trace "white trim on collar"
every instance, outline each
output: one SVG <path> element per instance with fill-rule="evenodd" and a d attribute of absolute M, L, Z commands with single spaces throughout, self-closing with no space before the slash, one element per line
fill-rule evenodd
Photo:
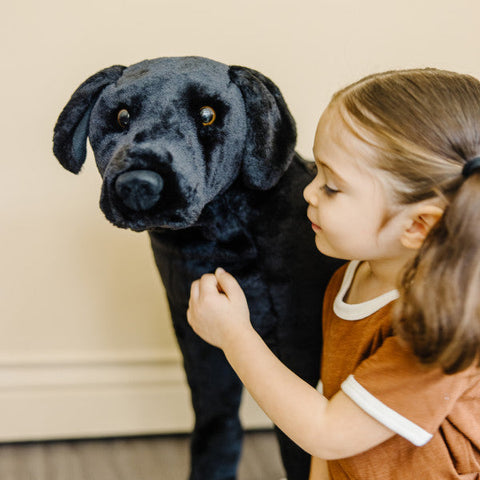
<path fill-rule="evenodd" d="M 350 288 L 354 275 L 360 263 L 358 260 L 352 260 L 348 265 L 339 291 L 334 301 L 333 309 L 335 314 L 342 319 L 352 321 L 360 320 L 369 316 L 379 310 L 386 305 L 399 297 L 399 293 L 398 290 L 392 290 L 373 299 L 357 304 L 349 304 L 344 301 L 345 296 Z"/>

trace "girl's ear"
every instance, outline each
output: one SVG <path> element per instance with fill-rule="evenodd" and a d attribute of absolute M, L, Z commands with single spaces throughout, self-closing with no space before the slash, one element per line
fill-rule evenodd
<path fill-rule="evenodd" d="M 420 248 L 431 229 L 443 215 L 444 209 L 436 205 L 429 203 L 430 204 L 421 203 L 413 208 L 410 218 L 410 223 L 404 231 L 401 237 L 401 242 L 404 247 L 411 249 L 417 250 Z"/>

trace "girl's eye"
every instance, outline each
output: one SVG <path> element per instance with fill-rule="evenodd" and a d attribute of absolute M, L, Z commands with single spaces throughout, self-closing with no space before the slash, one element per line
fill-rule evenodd
<path fill-rule="evenodd" d="M 207 126 L 213 124 L 216 118 L 216 114 L 213 108 L 212 108 L 208 106 L 205 106 L 200 109 L 199 115 L 200 113 L 200 118 L 202 122 L 202 125 Z"/>
<path fill-rule="evenodd" d="M 122 109 L 118 112 L 117 117 L 117 122 L 119 126 L 123 129 L 124 129 L 128 128 L 130 119 L 130 115 L 127 109 Z"/>
<path fill-rule="evenodd" d="M 334 189 L 330 187 L 326 184 L 325 184 L 319 189 L 322 191 L 328 196 L 332 196 L 339 192 L 339 190 Z"/>

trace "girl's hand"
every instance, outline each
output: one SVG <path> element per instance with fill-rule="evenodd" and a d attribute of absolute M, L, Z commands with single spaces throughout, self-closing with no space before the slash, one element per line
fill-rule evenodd
<path fill-rule="evenodd" d="M 206 341 L 215 346 L 223 349 L 230 339 L 236 337 L 238 332 L 243 329 L 253 329 L 250 322 L 248 305 L 243 291 L 233 276 L 219 268 L 214 274 L 205 274 L 200 279 L 193 282 L 191 288 L 189 306 L 187 313 L 187 320 L 195 332 Z"/>

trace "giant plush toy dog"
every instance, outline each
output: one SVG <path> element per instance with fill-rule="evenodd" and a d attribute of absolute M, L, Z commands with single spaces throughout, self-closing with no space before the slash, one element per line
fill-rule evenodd
<path fill-rule="evenodd" d="M 242 431 L 238 416 L 242 385 L 219 350 L 205 343 L 191 330 L 186 320 L 190 286 L 193 280 L 221 265 L 237 278 L 246 293 L 254 326 L 284 363 L 313 386 L 318 381 L 321 337 L 321 307 L 324 288 L 338 262 L 321 255 L 316 251 L 301 192 L 313 175 L 311 168 L 294 151 L 296 136 L 295 124 L 277 87 L 263 75 L 245 67 L 229 66 L 200 57 L 179 57 L 144 61 L 129 67 L 113 66 L 96 73 L 79 86 L 59 117 L 54 134 L 54 153 L 64 167 L 74 173 L 79 173 L 86 156 L 86 141 L 88 136 L 103 182 L 100 205 L 108 220 L 116 226 L 149 233 L 156 262 L 166 290 L 176 335 L 182 352 L 196 418 L 191 447 L 191 480 L 226 480 L 235 478 L 241 443 Z M 305 480 L 308 476 L 309 457 L 279 432 L 282 457 L 289 480 Z"/>

